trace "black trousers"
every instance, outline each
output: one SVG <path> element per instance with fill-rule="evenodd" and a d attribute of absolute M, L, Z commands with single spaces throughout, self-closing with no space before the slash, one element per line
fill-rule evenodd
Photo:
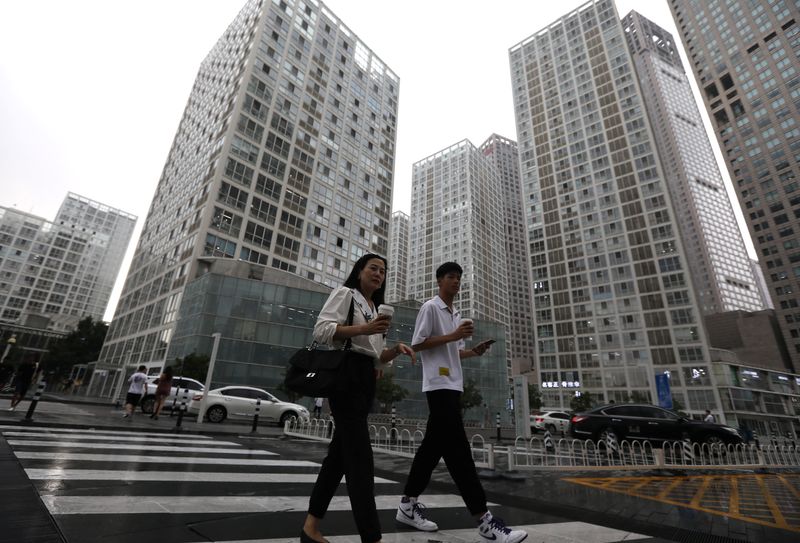
<path fill-rule="evenodd" d="M 486 495 L 478 478 L 469 443 L 465 433 L 460 404 L 461 392 L 452 390 L 435 390 L 426 393 L 429 411 L 425 436 L 414 458 L 404 491 L 405 496 L 418 497 L 423 493 L 429 482 L 433 471 L 442 457 L 450 474 L 471 514 L 478 515 L 487 511 Z"/>
<path fill-rule="evenodd" d="M 353 352 L 345 367 L 346 381 L 345 389 L 329 397 L 329 404 L 335 423 L 335 431 L 310 498 L 308 513 L 318 518 L 323 518 L 343 476 L 345 477 L 353 515 L 362 543 L 374 543 L 382 538 L 374 495 L 374 460 L 368 430 L 367 417 L 375 394 L 375 377 L 372 358 Z"/>

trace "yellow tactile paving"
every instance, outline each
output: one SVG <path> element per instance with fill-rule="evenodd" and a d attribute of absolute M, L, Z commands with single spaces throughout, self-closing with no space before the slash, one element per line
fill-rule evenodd
<path fill-rule="evenodd" d="M 800 474 L 745 474 L 740 475 L 657 476 L 643 477 L 564 478 L 565 481 L 598 489 L 639 497 L 737 519 L 743 521 L 800 532 Z"/>

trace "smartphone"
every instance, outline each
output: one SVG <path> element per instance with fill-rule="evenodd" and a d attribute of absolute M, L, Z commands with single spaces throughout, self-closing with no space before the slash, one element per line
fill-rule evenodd
<path fill-rule="evenodd" d="M 488 348 L 491 345 L 497 341 L 493 339 L 489 339 L 479 343 L 478 345 L 484 345 Z"/>

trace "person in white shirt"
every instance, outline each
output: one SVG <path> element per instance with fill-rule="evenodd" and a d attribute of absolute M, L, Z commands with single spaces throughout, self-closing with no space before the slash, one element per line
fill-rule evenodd
<path fill-rule="evenodd" d="M 131 419 L 134 413 L 135 409 L 144 393 L 147 377 L 145 365 L 140 365 L 135 373 L 131 375 L 128 381 L 130 385 L 126 396 L 125 413 L 122 417 Z"/>
<path fill-rule="evenodd" d="M 709 411 L 711 410 L 706 410 L 705 413 L 704 422 L 707 422 L 714 423 L 715 421 L 714 415 Z"/>
<path fill-rule="evenodd" d="M 318 418 L 317 419 L 321 417 L 322 409 L 324 402 L 324 398 L 320 397 L 318 397 L 314 399 L 314 418 Z"/>
<path fill-rule="evenodd" d="M 415 362 L 414 350 L 400 342 L 387 349 L 385 338 L 391 321 L 390 315 L 379 315 L 376 308 L 384 302 L 386 267 L 386 259 L 376 254 L 365 254 L 355 264 L 343 287 L 334 290 L 320 312 L 313 334 L 316 342 L 342 348 L 347 340 L 351 340 L 350 355 L 341 369 L 345 382 L 342 390 L 328 396 L 329 406 L 335 422 L 335 431 L 309 500 L 308 513 L 300 535 L 301 543 L 328 543 L 319 530 L 319 522 L 324 516 L 341 480 L 345 476 L 353 515 L 362 543 L 377 543 L 382 539 L 374 492 L 374 465 L 367 421 L 367 417 L 375 395 L 376 373 L 400 354 L 408 355 Z M 352 310 L 352 323 L 348 325 L 348 315 Z"/>
<path fill-rule="evenodd" d="M 424 531 L 438 531 L 438 524 L 426 518 L 424 506 L 417 501 L 429 482 L 433 471 L 442 457 L 467 507 L 478 523 L 478 531 L 482 541 L 491 541 L 497 543 L 518 543 L 529 535 L 523 530 L 512 530 L 500 519 L 492 515 L 488 510 L 485 493 L 479 480 L 464 427 L 460 402 L 463 391 L 463 377 L 461 360 L 484 354 L 493 340 L 484 341 L 467 350 L 464 339 L 472 336 L 474 329 L 472 321 L 462 319 L 452 302 L 460 289 L 462 269 L 457 263 L 448 262 L 437 268 L 436 277 L 439 290 L 438 295 L 423 304 L 417 317 L 412 342 L 413 349 L 420 353 L 423 369 L 422 391 L 426 394 L 429 410 L 429 416 L 424 438 L 415 456 L 396 515 L 396 521 Z"/>

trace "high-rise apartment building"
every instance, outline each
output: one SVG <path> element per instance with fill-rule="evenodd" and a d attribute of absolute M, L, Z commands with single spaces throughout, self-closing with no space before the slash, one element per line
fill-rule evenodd
<path fill-rule="evenodd" d="M 589 392 L 602 400 L 626 401 L 630 397 L 656 401 L 655 375 L 668 374 L 673 397 L 686 410 L 697 414 L 708 408 L 720 413 L 720 399 L 715 386 L 707 340 L 672 197 L 669 191 L 622 24 L 612 0 L 596 0 L 586 3 L 511 48 L 510 55 L 523 198 L 533 282 L 533 310 L 538 368 L 545 406 L 567 408 L 576 392 Z"/>
<path fill-rule="evenodd" d="M 504 252 L 505 244 L 502 191 L 498 177 L 491 163 L 469 140 L 464 140 L 413 164 L 409 264 L 409 298 L 423 302 L 437 294 L 435 271 L 443 262 L 456 261 L 463 269 L 461 288 L 457 302 L 462 316 L 508 324 L 508 287 Z"/>
<path fill-rule="evenodd" d="M 401 211 L 392 212 L 389 234 L 389 267 L 386 290 L 386 300 L 391 302 L 407 300 L 408 274 L 409 236 L 410 227 L 409 216 Z"/>
<path fill-rule="evenodd" d="M 800 54 L 800 7 L 796 1 L 784 0 L 749 2 L 742 0 L 722 0 L 715 2 L 670 0 L 670 6 L 723 155 L 763 268 L 777 315 L 795 367 L 800 367 L 800 76 L 797 59 Z"/>
<path fill-rule="evenodd" d="M 636 12 L 631 12 L 623 20 L 626 38 L 633 60 L 661 160 L 666 182 L 676 208 L 678 224 L 687 254 L 689 268 L 697 290 L 698 304 L 705 315 L 732 311 L 759 311 L 764 308 L 741 233 L 693 94 L 672 35 Z"/>
<path fill-rule="evenodd" d="M 240 259 L 297 274 L 327 285 L 341 285 L 356 259 L 366 251 L 387 254 L 392 191 L 399 78 L 321 2 L 249 0 L 201 65 L 150 208 L 116 314 L 97 366 L 121 375 L 125 367 L 141 363 L 153 368 L 163 365 L 185 283 L 205 271 L 208 258 Z"/>
<path fill-rule="evenodd" d="M 46 328 L 53 330 L 70 330 L 81 318 L 89 316 L 96 320 L 102 320 L 107 306 L 136 222 L 136 216 L 69 192 L 63 201 L 54 222 L 12 208 L 0 207 L 0 322 L 24 325 L 33 317 L 47 318 Z"/>
<path fill-rule="evenodd" d="M 535 364 L 535 336 L 533 328 L 531 312 L 531 293 L 527 249 L 527 238 L 523 213 L 519 170 L 518 149 L 515 141 L 493 133 L 479 148 L 490 163 L 498 178 L 502 194 L 502 219 L 504 223 L 504 245 L 505 255 L 504 264 L 508 282 L 508 325 L 509 333 L 507 350 L 510 354 L 512 363 L 512 374 L 533 372 Z"/>

